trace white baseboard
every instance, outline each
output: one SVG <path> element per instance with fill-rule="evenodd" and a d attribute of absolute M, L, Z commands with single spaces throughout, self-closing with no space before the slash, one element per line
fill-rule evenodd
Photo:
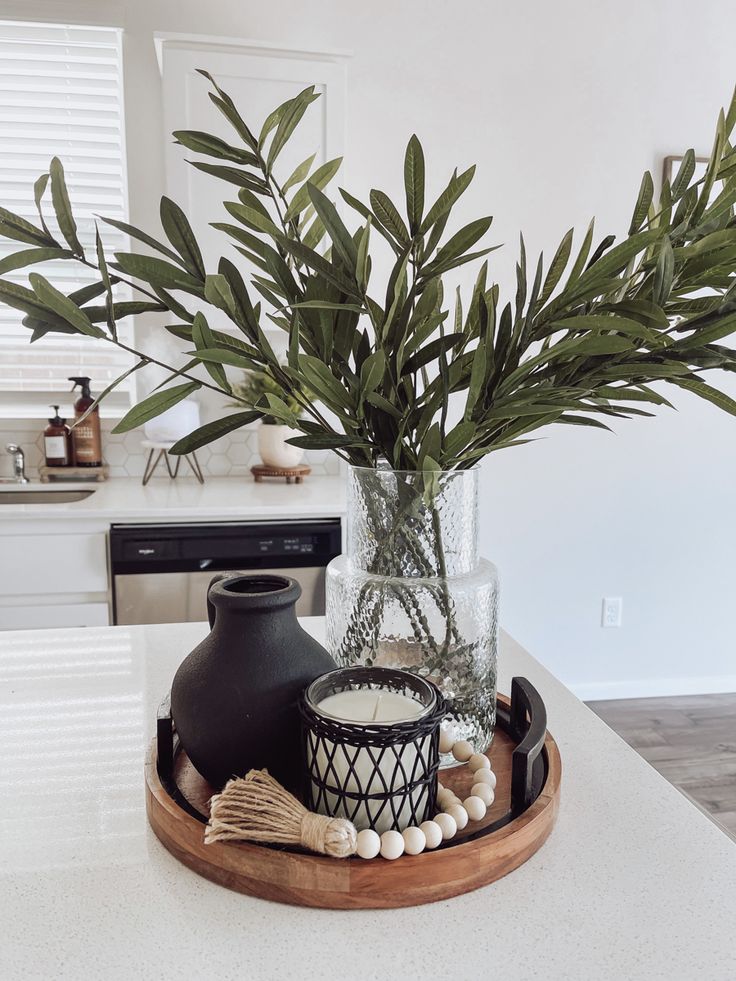
<path fill-rule="evenodd" d="M 587 682 L 567 684 L 571 691 L 582 701 L 655 697 L 726 693 L 736 692 L 736 675 L 720 676 L 659 678 L 650 678 L 601 682 Z"/>

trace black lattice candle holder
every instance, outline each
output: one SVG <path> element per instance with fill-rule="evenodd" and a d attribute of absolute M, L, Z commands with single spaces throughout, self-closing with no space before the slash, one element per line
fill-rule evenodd
<path fill-rule="evenodd" d="M 447 711 L 445 700 L 434 684 L 407 672 L 383 668 L 354 667 L 336 670 L 318 678 L 308 686 L 301 699 L 305 760 L 305 802 L 309 808 L 323 814 L 347 818 L 360 830 L 370 827 L 379 833 L 392 829 L 400 830 L 430 819 L 435 811 L 439 757 L 439 726 Z M 323 705 L 330 696 L 352 691 L 376 693 L 376 713 L 380 707 L 378 695 L 392 693 L 413 700 L 415 716 L 399 721 L 370 720 L 363 722 L 339 717 Z"/>

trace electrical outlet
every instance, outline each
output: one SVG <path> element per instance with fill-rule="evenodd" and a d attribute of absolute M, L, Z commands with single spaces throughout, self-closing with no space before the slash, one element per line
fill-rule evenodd
<path fill-rule="evenodd" d="M 602 603 L 602 613 L 601 626 L 605 628 L 617 628 L 622 626 L 622 597 L 604 597 Z"/>

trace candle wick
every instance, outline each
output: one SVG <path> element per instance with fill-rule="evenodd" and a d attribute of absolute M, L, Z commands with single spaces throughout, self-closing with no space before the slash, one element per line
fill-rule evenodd
<path fill-rule="evenodd" d="M 376 721 L 377 719 L 378 712 L 382 695 L 380 692 L 377 697 L 372 717 L 371 721 Z"/>

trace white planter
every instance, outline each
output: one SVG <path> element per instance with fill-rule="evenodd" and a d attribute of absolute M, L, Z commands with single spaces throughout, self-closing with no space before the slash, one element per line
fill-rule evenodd
<path fill-rule="evenodd" d="M 286 443 L 287 439 L 300 435 L 300 432 L 285 425 L 261 424 L 258 430 L 258 450 L 262 461 L 265 465 L 275 468 L 289 468 L 297 466 L 302 460 L 304 455 L 304 449 Z"/>

